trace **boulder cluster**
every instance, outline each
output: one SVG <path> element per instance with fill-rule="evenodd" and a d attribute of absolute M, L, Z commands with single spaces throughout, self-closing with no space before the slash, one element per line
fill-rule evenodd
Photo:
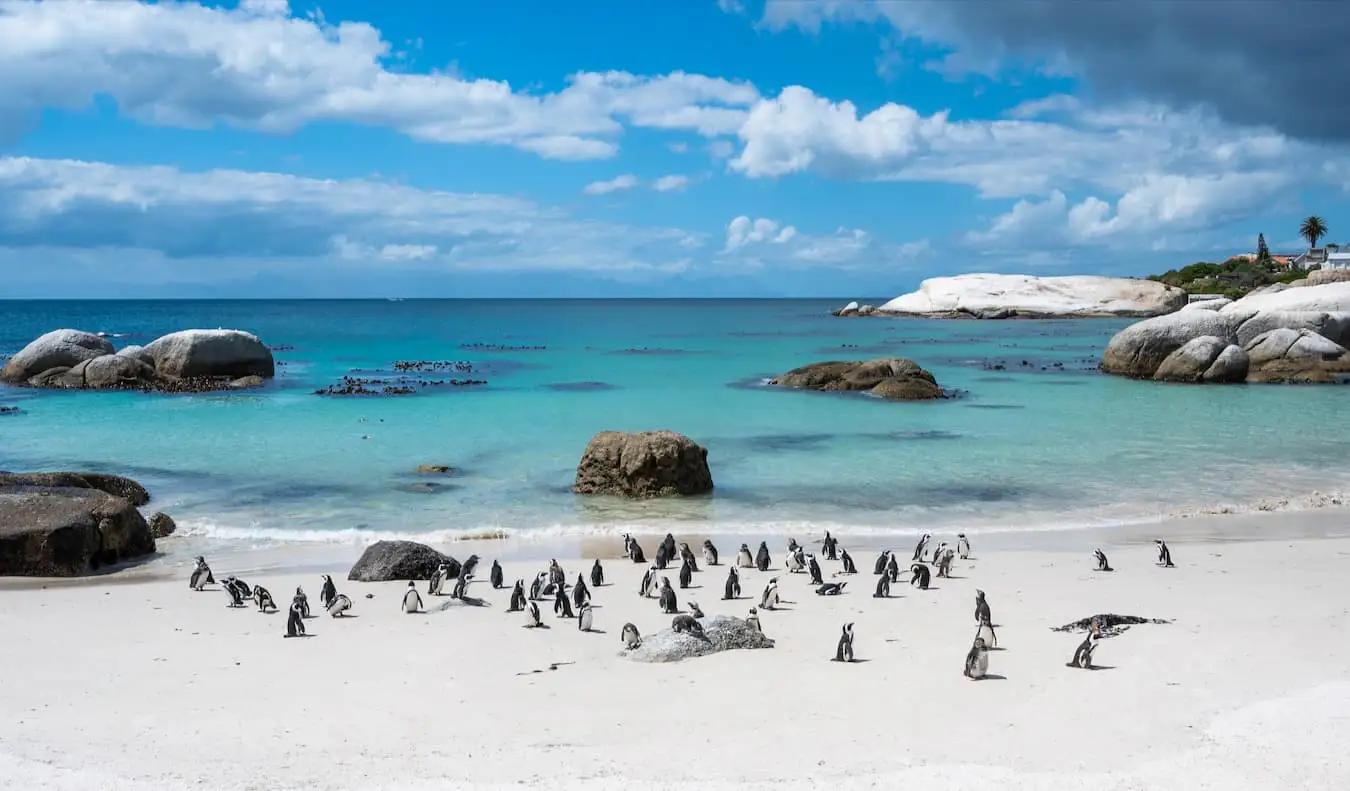
<path fill-rule="evenodd" d="M 237 330 L 187 330 L 168 334 L 144 346 L 128 346 L 117 351 L 106 337 L 73 329 L 59 329 L 42 335 L 12 357 L 0 372 L 0 382 L 43 388 L 121 390 L 130 389 L 167 392 L 200 392 L 224 389 L 256 387 L 275 375 L 275 362 L 271 351 L 256 336 Z"/>
<path fill-rule="evenodd" d="M 770 380 L 770 385 L 835 392 L 864 392 L 888 400 L 931 400 L 944 398 L 945 394 L 932 374 L 911 360 L 900 358 L 882 358 L 866 361 L 835 361 L 816 363 L 795 369 Z"/>

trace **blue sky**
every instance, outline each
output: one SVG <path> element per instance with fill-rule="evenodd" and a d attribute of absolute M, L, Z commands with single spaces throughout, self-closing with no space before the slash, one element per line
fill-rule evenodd
<path fill-rule="evenodd" d="M 521 296 L 893 296 L 929 277 L 971 271 L 1139 275 L 1248 250 L 1262 231 L 1274 249 L 1298 248 L 1297 221 L 1312 212 L 1327 220 L 1333 241 L 1350 238 L 1350 109 L 1324 99 L 1309 74 L 1350 70 L 1350 54 L 1294 46 L 1312 25 L 1336 41 L 1350 39 L 1350 4 L 1252 0 L 1120 4 L 1079 0 L 942 2 L 867 0 L 512 0 L 500 3 L 241 0 L 227 3 L 0 0 L 0 297 Z"/>

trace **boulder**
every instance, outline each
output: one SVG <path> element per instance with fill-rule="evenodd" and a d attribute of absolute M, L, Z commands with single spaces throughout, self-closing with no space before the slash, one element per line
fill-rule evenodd
<path fill-rule="evenodd" d="M 456 560 L 422 544 L 409 541 L 394 541 L 382 540 L 368 547 L 349 572 L 347 579 L 352 581 L 369 582 L 404 580 L 428 580 L 441 563 L 449 564 L 451 576 L 458 577 L 461 564 Z"/>
<path fill-rule="evenodd" d="M 1228 345 L 1205 372 L 1202 378 L 1203 382 L 1220 383 L 1236 383 L 1245 381 L 1248 375 L 1250 364 L 1249 355 L 1242 347 L 1235 345 Z"/>
<path fill-rule="evenodd" d="M 1199 382 L 1224 350 L 1231 345 L 1226 338 L 1214 336 L 1202 336 L 1191 340 L 1168 355 L 1157 368 L 1152 378 L 1158 381 L 1183 382 Z"/>
<path fill-rule="evenodd" d="M 1194 300 L 1185 305 L 1181 310 L 1207 310 L 1218 311 L 1234 301 L 1225 297 L 1219 297 L 1214 299 Z"/>
<path fill-rule="evenodd" d="M 0 382 L 23 383 L 53 368 L 70 368 L 93 358 L 113 353 L 113 346 L 108 340 L 91 333 L 68 329 L 59 329 L 47 333 L 37 338 L 12 357 L 0 372 Z"/>
<path fill-rule="evenodd" d="M 933 278 L 923 281 L 917 291 L 898 297 L 878 307 L 876 313 L 948 318 L 1148 317 L 1175 312 L 1187 304 L 1188 296 L 1184 290 L 1149 280 L 1092 276 L 1041 277 L 1001 274 L 965 274 L 951 277 Z"/>
<path fill-rule="evenodd" d="M 176 523 L 170 516 L 162 512 L 155 512 L 147 521 L 151 534 L 154 539 L 160 539 L 172 535 L 176 530 Z"/>
<path fill-rule="evenodd" d="M 142 386 L 153 383 L 157 377 L 155 370 L 134 356 L 111 354 L 89 360 L 71 369 L 66 379 L 71 379 L 79 370 L 82 381 L 80 386 L 95 389 L 115 389 Z"/>
<path fill-rule="evenodd" d="M 1309 272 L 1303 283 L 1306 286 L 1313 286 L 1322 285 L 1327 283 L 1344 282 L 1350 281 L 1350 269 L 1320 269 Z"/>
<path fill-rule="evenodd" d="M 33 486 L 57 488 L 79 488 L 94 489 L 127 500 L 134 506 L 143 506 L 149 503 L 151 499 L 149 492 L 137 481 L 120 476 L 106 474 L 74 472 L 36 472 L 34 473 L 0 473 L 0 486 Z"/>
<path fill-rule="evenodd" d="M 134 505 L 124 499 L 88 487 L 35 486 L 0 483 L 0 575 L 69 577 L 83 575 L 109 565 L 154 552 L 156 547 L 148 525 Z"/>
<path fill-rule="evenodd" d="M 1257 337 L 1275 329 L 1310 330 L 1339 343 L 1350 342 L 1350 312 L 1335 312 L 1300 310 L 1266 310 L 1252 313 L 1234 313 L 1230 314 L 1244 319 L 1235 330 L 1236 342 L 1244 347 Z"/>
<path fill-rule="evenodd" d="M 1307 329 L 1299 330 L 1280 328 L 1265 333 L 1252 340 L 1245 348 L 1249 361 L 1248 381 L 1272 383 L 1328 383 L 1342 380 L 1350 370 L 1350 356 L 1346 349 L 1317 333 Z"/>
<path fill-rule="evenodd" d="M 1101 369 L 1108 373 L 1139 378 L 1152 378 L 1165 359 L 1192 340 L 1205 336 L 1214 336 L 1231 343 L 1237 319 L 1224 311 L 1184 310 L 1167 315 L 1155 317 L 1138 322 L 1117 333 L 1111 340 L 1103 354 Z"/>
<path fill-rule="evenodd" d="M 772 648 L 776 643 L 743 619 L 720 615 L 710 615 L 699 620 L 705 634 L 702 638 L 668 629 L 643 637 L 641 645 L 634 649 L 622 651 L 620 655 L 635 661 L 654 663 L 675 662 L 730 650 Z"/>
<path fill-rule="evenodd" d="M 129 345 L 117 351 L 115 354 L 133 358 L 138 360 L 153 368 L 154 364 L 154 358 L 145 353 L 145 347 L 140 345 Z"/>
<path fill-rule="evenodd" d="M 578 465 L 573 490 L 577 494 L 601 494 L 640 498 L 703 494 L 712 491 L 714 486 L 707 460 L 707 450 L 684 435 L 665 430 L 640 432 L 607 431 L 596 434 L 589 442 Z"/>
<path fill-rule="evenodd" d="M 186 330 L 165 335 L 145 347 L 144 352 L 155 360 L 155 368 L 160 375 L 179 378 L 202 377 L 216 377 L 234 379 L 251 376 L 270 378 L 275 375 L 275 362 L 271 351 L 254 335 L 236 330 Z"/>
<path fill-rule="evenodd" d="M 770 385 L 834 392 L 869 392 L 876 396 L 892 400 L 929 400 L 945 398 L 944 393 L 932 374 L 910 360 L 902 358 L 882 358 L 866 361 L 834 361 L 811 364 L 788 372 L 769 381 Z"/>
<path fill-rule="evenodd" d="M 262 377 L 255 375 L 251 375 L 234 380 L 230 383 L 230 387 L 237 389 L 251 389 L 265 386 L 265 381 Z"/>
<path fill-rule="evenodd" d="M 832 311 L 833 315 L 838 316 L 852 316 L 857 314 L 859 310 L 859 303 L 855 301 L 852 301 L 843 307 L 835 311 Z"/>
<path fill-rule="evenodd" d="M 449 465 L 435 464 L 421 464 L 416 469 L 417 474 L 430 475 L 443 475 L 448 474 L 453 470 Z"/>

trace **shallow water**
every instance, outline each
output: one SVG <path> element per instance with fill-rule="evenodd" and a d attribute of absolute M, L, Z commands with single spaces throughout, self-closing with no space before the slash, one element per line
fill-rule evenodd
<path fill-rule="evenodd" d="M 326 540 L 392 533 L 451 536 L 494 532 L 554 536 L 625 530 L 699 530 L 720 535 L 800 533 L 807 522 L 865 535 L 939 530 L 1022 531 L 1127 523 L 1222 505 L 1246 506 L 1274 497 L 1340 490 L 1350 479 L 1344 448 L 1350 429 L 1335 418 L 1348 393 L 1340 387 L 1185 387 L 1126 381 L 1096 373 L 1095 362 L 1110 336 L 1129 322 L 1104 320 L 979 322 L 831 318 L 832 303 L 810 301 L 414 301 L 0 302 L 0 354 L 12 353 L 43 332 L 60 326 L 113 333 L 118 347 L 191 326 L 249 329 L 278 350 L 279 378 L 263 391 L 207 396 L 40 392 L 0 387 L 0 402 L 23 410 L 0 418 L 0 469 L 87 469 L 126 473 L 143 481 L 189 533 L 226 538 Z M 577 497 L 568 488 L 588 437 L 602 429 L 682 431 L 707 447 L 718 491 L 711 497 L 644 503 Z M 810 361 L 910 356 L 956 396 L 943 402 L 911 404 L 769 389 L 762 379 Z M 409 397 L 324 397 L 312 393 L 349 374 L 379 376 L 400 358 L 467 361 L 473 373 L 435 372 L 427 377 L 487 379 L 484 387 L 430 388 Z M 423 462 L 451 465 L 455 474 L 432 478 L 414 473 Z"/>

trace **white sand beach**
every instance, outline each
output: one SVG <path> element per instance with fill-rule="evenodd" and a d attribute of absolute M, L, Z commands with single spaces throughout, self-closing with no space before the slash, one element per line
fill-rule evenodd
<path fill-rule="evenodd" d="M 637 596 L 642 567 L 614 557 L 604 559 L 609 585 L 595 591 L 597 634 L 583 633 L 544 605 L 546 629 L 524 629 L 520 613 L 506 614 L 510 582 L 543 569 L 546 562 L 505 562 L 508 590 L 471 585 L 491 606 L 436 611 L 445 600 L 423 594 L 430 613 L 405 616 L 398 607 L 406 582 L 359 584 L 344 579 L 358 552 L 326 569 L 354 601 L 353 618 L 308 620 L 308 639 L 283 639 L 286 615 L 228 608 L 220 589 L 189 591 L 190 548 L 165 540 L 168 562 L 151 574 L 130 573 L 77 581 L 5 580 L 0 588 L 0 670 L 0 787 L 61 791 L 207 788 L 278 789 L 588 788 L 874 788 L 919 784 L 926 789 L 1341 789 L 1350 787 L 1350 639 L 1350 539 L 1173 544 L 1175 569 L 1158 568 L 1151 545 L 1108 549 L 1115 573 L 1096 573 L 1089 552 L 983 550 L 976 537 L 973 555 L 925 592 L 899 584 L 892 599 L 873 599 L 875 550 L 851 549 L 860 570 L 841 597 L 816 597 L 805 576 L 782 572 L 783 542 L 771 543 L 775 572 L 743 571 L 744 600 L 721 601 L 726 566 L 702 570 L 679 600 L 696 599 L 706 613 L 744 616 L 770 575 L 779 576 L 785 608 L 759 615 L 773 649 L 727 652 L 671 664 L 642 664 L 621 656 L 620 627 L 630 620 L 646 635 L 670 626 L 655 601 Z M 1099 612 L 1173 619 L 1170 625 L 1141 624 L 1101 643 L 1095 672 L 1065 667 L 1082 635 L 1050 629 Z M 302 584 L 318 611 L 318 571 L 255 572 L 244 553 L 212 561 L 217 578 L 233 573 L 269 588 L 284 606 Z M 961 674 L 962 659 L 974 636 L 973 593 L 986 590 L 1002 650 L 991 653 L 991 680 L 971 681 Z M 855 621 L 858 663 L 831 663 L 840 626 Z M 591 561 L 575 556 L 560 559 L 572 581 Z M 489 545 L 450 552 L 483 554 L 480 578 L 495 555 Z M 725 564 L 740 540 L 720 539 Z M 841 565 L 823 562 L 827 580 Z"/>

